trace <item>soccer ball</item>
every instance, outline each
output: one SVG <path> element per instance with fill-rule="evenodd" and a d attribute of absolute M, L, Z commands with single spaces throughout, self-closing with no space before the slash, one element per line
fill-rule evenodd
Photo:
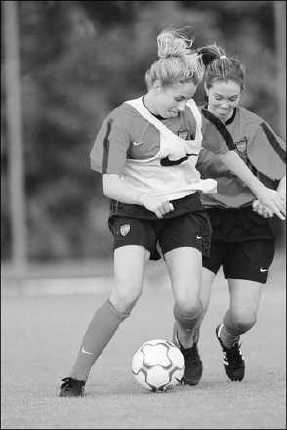
<path fill-rule="evenodd" d="M 157 391 L 165 391 L 172 388 L 176 385 L 181 382 L 184 372 L 184 358 L 179 348 L 172 342 L 168 340 L 158 339 L 153 339 L 145 342 L 133 355 L 131 368 L 134 376 L 138 383 L 142 385 L 146 389 L 154 392 Z"/>

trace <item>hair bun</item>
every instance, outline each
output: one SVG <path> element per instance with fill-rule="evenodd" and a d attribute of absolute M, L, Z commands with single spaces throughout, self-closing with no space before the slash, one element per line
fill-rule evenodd
<path fill-rule="evenodd" d="M 160 58 L 177 57 L 181 57 L 185 55 L 190 52 L 189 49 L 192 43 L 191 41 L 188 41 L 184 38 L 178 35 L 173 31 L 163 31 L 157 36 L 158 52 L 158 57 Z M 186 43 L 189 42 L 189 45 Z"/>

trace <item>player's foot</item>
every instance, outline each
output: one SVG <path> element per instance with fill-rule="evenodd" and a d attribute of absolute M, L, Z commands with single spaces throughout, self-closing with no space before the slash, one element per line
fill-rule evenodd
<path fill-rule="evenodd" d="M 222 326 L 222 324 L 216 327 L 216 336 L 222 348 L 223 352 L 223 361 L 226 373 L 229 379 L 233 381 L 242 381 L 244 377 L 245 369 L 245 363 L 244 358 L 240 349 L 239 341 L 237 341 L 233 344 L 231 348 L 227 348 L 223 343 L 220 337 L 220 331 Z"/>
<path fill-rule="evenodd" d="M 182 353 L 184 357 L 185 367 L 184 376 L 182 382 L 189 385 L 194 385 L 198 384 L 201 378 L 203 369 L 202 363 L 198 351 L 196 342 L 191 348 L 187 348 L 180 347 Z"/>
<path fill-rule="evenodd" d="M 62 379 L 63 382 L 60 388 L 59 396 L 62 397 L 82 397 L 84 394 L 85 381 L 75 379 L 70 377 L 67 377 Z"/>

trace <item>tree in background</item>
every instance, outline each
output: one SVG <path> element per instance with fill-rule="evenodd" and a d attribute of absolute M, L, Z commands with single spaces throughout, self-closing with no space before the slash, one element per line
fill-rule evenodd
<path fill-rule="evenodd" d="M 86 258 L 102 255 L 110 255 L 111 249 L 110 235 L 105 225 L 108 204 L 101 191 L 101 177 L 89 170 L 89 152 L 100 125 L 107 112 L 126 99 L 136 97 L 144 90 L 144 73 L 157 54 L 155 36 L 161 28 L 172 25 L 176 27 L 191 26 L 196 36 L 194 47 L 216 42 L 226 48 L 227 53 L 238 57 L 247 65 L 248 89 L 244 102 L 247 107 L 259 113 L 277 129 L 278 110 L 274 77 L 276 73 L 274 24 L 272 2 L 262 1 L 251 2 L 201 1 L 132 1 L 71 1 L 20 1 L 21 67 L 26 183 L 26 192 L 28 219 L 28 246 L 30 259 Z M 7 148 L 5 128 L 1 148 L 4 188 Z M 9 231 L 9 220 L 5 204 L 1 210 L 3 231 Z M 2 257 L 9 258 L 9 235 L 1 243 Z M 5 108 L 0 121 L 5 125 Z M 5 93 L 2 93 L 2 106 L 5 105 Z M 198 100 L 203 95 L 198 92 Z"/>

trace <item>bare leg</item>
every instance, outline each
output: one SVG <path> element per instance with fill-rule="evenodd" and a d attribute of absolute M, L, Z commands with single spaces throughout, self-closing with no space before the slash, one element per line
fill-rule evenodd
<path fill-rule="evenodd" d="M 207 312 L 209 306 L 211 294 L 211 290 L 212 284 L 216 276 L 216 274 L 208 269 L 207 270 L 204 266 L 202 269 L 202 276 L 201 285 L 200 298 L 202 306 L 202 312 L 201 317 L 200 317 L 194 330 L 194 341 L 196 344 L 199 340 L 199 338 L 200 328 L 203 321 Z"/>
<path fill-rule="evenodd" d="M 223 360 L 226 373 L 229 378 L 233 381 L 239 381 L 243 380 L 245 373 L 245 363 L 244 358 L 240 349 L 239 339 L 240 335 L 251 329 L 255 325 L 262 292 L 262 284 L 257 282 L 245 280 L 233 279 L 229 279 L 228 282 L 229 285 L 230 299 L 229 307 L 223 318 L 223 324 L 219 325 L 216 330 L 217 337 L 221 345 L 224 355 Z"/>
<path fill-rule="evenodd" d="M 167 253 L 165 257 L 170 276 L 173 293 L 175 301 L 174 311 L 176 322 L 176 327 L 178 339 L 184 348 L 190 348 L 193 344 L 193 331 L 201 315 L 202 309 L 200 298 L 201 276 L 201 254 L 197 249 L 189 247 L 177 248 Z"/>
<path fill-rule="evenodd" d="M 229 279 L 228 281 L 230 297 L 229 307 L 223 318 L 223 327 L 220 336 L 224 344 L 228 347 L 232 346 L 235 340 L 238 340 L 239 336 L 252 328 L 256 324 L 258 309 L 260 304 L 262 292 L 262 283 L 260 283 L 253 281 L 238 279 Z"/>

